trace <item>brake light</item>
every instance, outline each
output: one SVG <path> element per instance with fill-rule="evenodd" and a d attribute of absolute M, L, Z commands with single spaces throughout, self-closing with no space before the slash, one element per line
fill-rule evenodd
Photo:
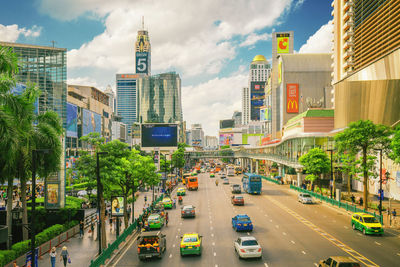
<path fill-rule="evenodd" d="M 262 249 L 260 248 L 259 247 L 258 252 L 261 252 Z"/>
<path fill-rule="evenodd" d="M 196 244 L 195 247 L 200 247 L 200 244 Z"/>
<path fill-rule="evenodd" d="M 186 212 L 183 211 L 180 213 L 184 214 Z"/>
<path fill-rule="evenodd" d="M 157 223 L 157 224 L 161 222 L 159 221 L 154 222 Z"/>
<path fill-rule="evenodd" d="M 157 252 L 160 252 L 160 247 L 157 247 Z"/>
<path fill-rule="evenodd" d="M 185 245 L 181 244 L 180 246 L 181 248 L 185 248 Z"/>
<path fill-rule="evenodd" d="M 240 249 L 241 252 L 244 253 L 245 253 L 245 250 L 244 249 Z"/>
<path fill-rule="evenodd" d="M 196 211 L 192 210 L 191 213 L 194 213 Z"/>
<path fill-rule="evenodd" d="M 140 248 L 138 246 L 137 250 L 139 254 L 140 252 Z"/>

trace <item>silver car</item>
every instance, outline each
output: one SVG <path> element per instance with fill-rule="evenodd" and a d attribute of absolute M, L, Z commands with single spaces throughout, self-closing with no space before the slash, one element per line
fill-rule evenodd
<path fill-rule="evenodd" d="M 234 243 L 234 247 L 237 254 L 238 254 L 239 258 L 261 258 L 262 256 L 262 249 L 255 238 L 251 236 L 242 236 L 244 237 L 239 237 Z"/>
<path fill-rule="evenodd" d="M 298 201 L 304 204 L 312 204 L 313 202 L 313 200 L 310 194 L 306 193 L 300 193 L 298 196 Z"/>

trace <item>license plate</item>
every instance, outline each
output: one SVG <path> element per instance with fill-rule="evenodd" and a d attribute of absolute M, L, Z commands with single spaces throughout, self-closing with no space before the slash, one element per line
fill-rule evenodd
<path fill-rule="evenodd" d="M 190 249 L 194 248 L 190 246 L 191 247 L 187 247 Z"/>
<path fill-rule="evenodd" d="M 375 230 L 375 232 L 379 232 L 379 230 Z"/>
<path fill-rule="evenodd" d="M 244 226 L 247 226 L 247 224 L 244 224 Z"/>

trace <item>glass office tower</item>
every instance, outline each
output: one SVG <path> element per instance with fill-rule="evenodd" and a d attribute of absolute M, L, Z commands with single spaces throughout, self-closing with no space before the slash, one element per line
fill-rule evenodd
<path fill-rule="evenodd" d="M 133 123 L 135 123 L 137 118 L 137 80 L 139 76 L 138 74 L 117 74 L 116 77 L 117 99 L 117 113 L 121 118 L 122 122 L 127 125 L 129 135 L 131 132 Z"/>

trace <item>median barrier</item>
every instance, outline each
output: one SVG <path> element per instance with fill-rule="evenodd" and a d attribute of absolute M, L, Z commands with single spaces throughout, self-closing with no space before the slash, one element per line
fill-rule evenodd
<path fill-rule="evenodd" d="M 262 178 L 262 179 L 272 182 L 276 184 L 281 185 L 281 182 L 275 179 L 268 177 L 260 175 Z"/>
<path fill-rule="evenodd" d="M 346 209 L 346 211 L 367 213 L 373 216 L 382 223 L 383 223 L 383 216 L 378 215 L 374 211 L 373 213 L 368 211 L 367 210 L 358 208 L 356 205 L 350 205 L 346 202 L 344 203 L 340 201 L 335 200 L 314 192 L 292 185 L 290 185 L 290 189 L 296 190 L 296 191 L 309 194 L 313 197 L 337 207 L 341 208 Z"/>

